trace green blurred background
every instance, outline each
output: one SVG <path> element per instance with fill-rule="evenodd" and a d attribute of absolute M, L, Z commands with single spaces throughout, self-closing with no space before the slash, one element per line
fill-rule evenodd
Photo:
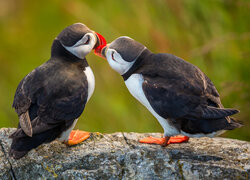
<path fill-rule="evenodd" d="M 0 127 L 17 127 L 18 118 L 11 106 L 16 88 L 21 79 L 32 70 L 49 59 L 51 43 L 61 30 L 67 26 L 76 22 L 81 22 L 105 37 L 108 42 L 122 35 L 127 35 L 142 43 L 154 52 L 166 52 L 174 54 L 196 65 L 210 77 L 220 93 L 222 101 L 225 107 L 233 107 L 242 111 L 234 117 L 244 122 L 245 127 L 226 133 L 222 136 L 250 141 L 250 29 L 250 2 L 246 0 L 184 0 L 180 1 L 172 0 L 83 0 L 68 1 L 64 0 L 45 0 L 41 1 L 27 0 L 0 0 Z M 156 119 L 138 102 L 128 92 L 121 77 L 109 67 L 107 62 L 91 53 L 87 58 L 95 74 L 96 80 L 96 88 L 94 94 L 85 109 L 77 124 L 77 128 L 90 131 L 109 132 L 124 131 L 147 132 L 163 132 Z"/>

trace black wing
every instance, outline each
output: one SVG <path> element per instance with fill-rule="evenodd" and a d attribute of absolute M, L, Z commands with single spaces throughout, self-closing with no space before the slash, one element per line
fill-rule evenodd
<path fill-rule="evenodd" d="M 24 77 L 18 86 L 15 94 L 13 103 L 12 107 L 15 108 L 16 113 L 18 114 L 19 120 L 19 125 L 27 135 L 31 137 L 32 135 L 32 128 L 30 119 L 29 115 L 28 110 L 31 104 L 31 100 L 30 99 L 24 92 L 24 85 L 26 81 L 32 72 L 31 73 Z"/>
<path fill-rule="evenodd" d="M 189 118 L 193 120 L 212 119 L 216 119 L 224 117 L 229 116 L 238 112 L 237 110 L 229 109 L 221 109 L 221 104 L 217 90 L 207 76 L 196 67 L 189 63 L 175 56 L 168 54 L 156 54 L 153 64 L 154 69 L 151 69 L 151 73 L 144 72 L 143 76 L 144 76 L 143 90 L 149 102 L 154 110 L 161 116 L 165 118 L 172 118 L 176 119 L 181 118 Z"/>
<path fill-rule="evenodd" d="M 79 117 L 83 111 L 87 101 L 88 91 L 88 83 L 85 74 L 83 73 L 78 74 L 71 77 L 67 77 L 67 73 L 57 73 L 48 68 L 47 69 L 48 72 L 44 72 L 44 68 L 39 67 L 26 76 L 19 85 L 15 96 L 13 106 L 16 110 L 19 116 L 23 114 L 27 114 L 31 117 L 29 122 L 31 123 L 32 135 L 37 134 L 55 127 L 62 125 L 68 128 L 73 122 L 73 121 Z M 21 127 L 15 133 L 10 136 L 12 137 L 24 137 L 26 133 L 20 122 Z"/>
<path fill-rule="evenodd" d="M 31 121 L 32 130 L 34 135 L 47 131 L 54 128 L 58 126 L 61 126 L 61 131 L 65 131 L 68 127 L 70 127 L 74 120 L 78 118 L 84 110 L 87 99 L 87 86 L 81 86 L 83 87 L 75 91 L 72 95 L 64 97 L 58 98 L 51 99 L 47 98 L 37 99 L 37 104 L 32 104 L 33 106 L 37 106 L 37 116 L 33 119 Z M 20 128 L 11 136 L 20 138 L 26 136 L 22 128 Z M 58 95 L 57 92 L 54 96 Z"/>

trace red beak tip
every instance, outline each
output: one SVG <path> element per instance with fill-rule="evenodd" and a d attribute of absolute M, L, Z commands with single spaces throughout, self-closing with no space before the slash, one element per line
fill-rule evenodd
<path fill-rule="evenodd" d="M 107 58 L 103 57 L 102 53 L 102 49 L 107 45 L 107 43 L 104 37 L 100 34 L 96 32 L 95 32 L 98 37 L 99 42 L 99 46 L 98 46 L 94 49 L 94 53 L 98 56 L 103 58 L 105 59 Z"/>
<path fill-rule="evenodd" d="M 100 45 L 98 47 L 101 45 L 106 45 L 107 43 L 104 37 L 100 34 L 96 32 L 97 35 L 99 39 L 100 43 Z"/>
<path fill-rule="evenodd" d="M 107 58 L 103 57 L 102 52 L 103 48 L 107 46 L 105 45 L 101 45 L 97 47 L 97 49 L 96 47 L 94 51 L 95 55 L 96 55 L 105 59 Z"/>

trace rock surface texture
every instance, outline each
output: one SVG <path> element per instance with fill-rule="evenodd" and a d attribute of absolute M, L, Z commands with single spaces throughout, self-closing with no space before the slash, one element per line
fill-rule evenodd
<path fill-rule="evenodd" d="M 14 179 L 18 180 L 27 179 L 120 179 L 250 179 L 250 142 L 221 138 L 201 138 L 199 139 L 191 138 L 188 143 L 178 144 L 172 144 L 164 148 L 158 145 L 139 144 L 137 139 L 150 135 L 159 137 L 162 134 L 156 133 L 149 134 L 129 133 L 123 133 L 105 134 L 93 133 L 91 137 L 80 145 L 69 147 L 59 142 L 55 141 L 49 144 L 42 145 L 36 149 L 32 150 L 26 156 L 19 160 L 9 158 L 8 153 L 11 141 L 8 137 L 15 129 L 11 128 L 2 128 L 0 131 L 0 179 Z"/>

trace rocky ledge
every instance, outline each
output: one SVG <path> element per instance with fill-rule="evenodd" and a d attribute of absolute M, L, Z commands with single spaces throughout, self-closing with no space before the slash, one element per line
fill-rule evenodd
<path fill-rule="evenodd" d="M 172 144 L 164 148 L 158 145 L 150 145 L 138 143 L 138 139 L 149 135 L 156 136 L 162 135 L 157 133 L 144 134 L 134 133 L 119 133 L 107 134 L 93 133 L 89 139 L 78 145 L 69 147 L 59 142 L 55 141 L 49 144 L 42 145 L 36 149 L 29 152 L 26 156 L 19 160 L 15 160 L 9 157 L 8 153 L 11 141 L 8 137 L 14 130 L 13 128 L 2 128 L 0 131 L 0 179 L 14 179 L 18 180 L 27 179 L 120 179 L 249 179 L 250 175 L 250 142 L 221 138 L 199 138 L 201 139 L 191 138 L 189 142 L 181 144 Z"/>

